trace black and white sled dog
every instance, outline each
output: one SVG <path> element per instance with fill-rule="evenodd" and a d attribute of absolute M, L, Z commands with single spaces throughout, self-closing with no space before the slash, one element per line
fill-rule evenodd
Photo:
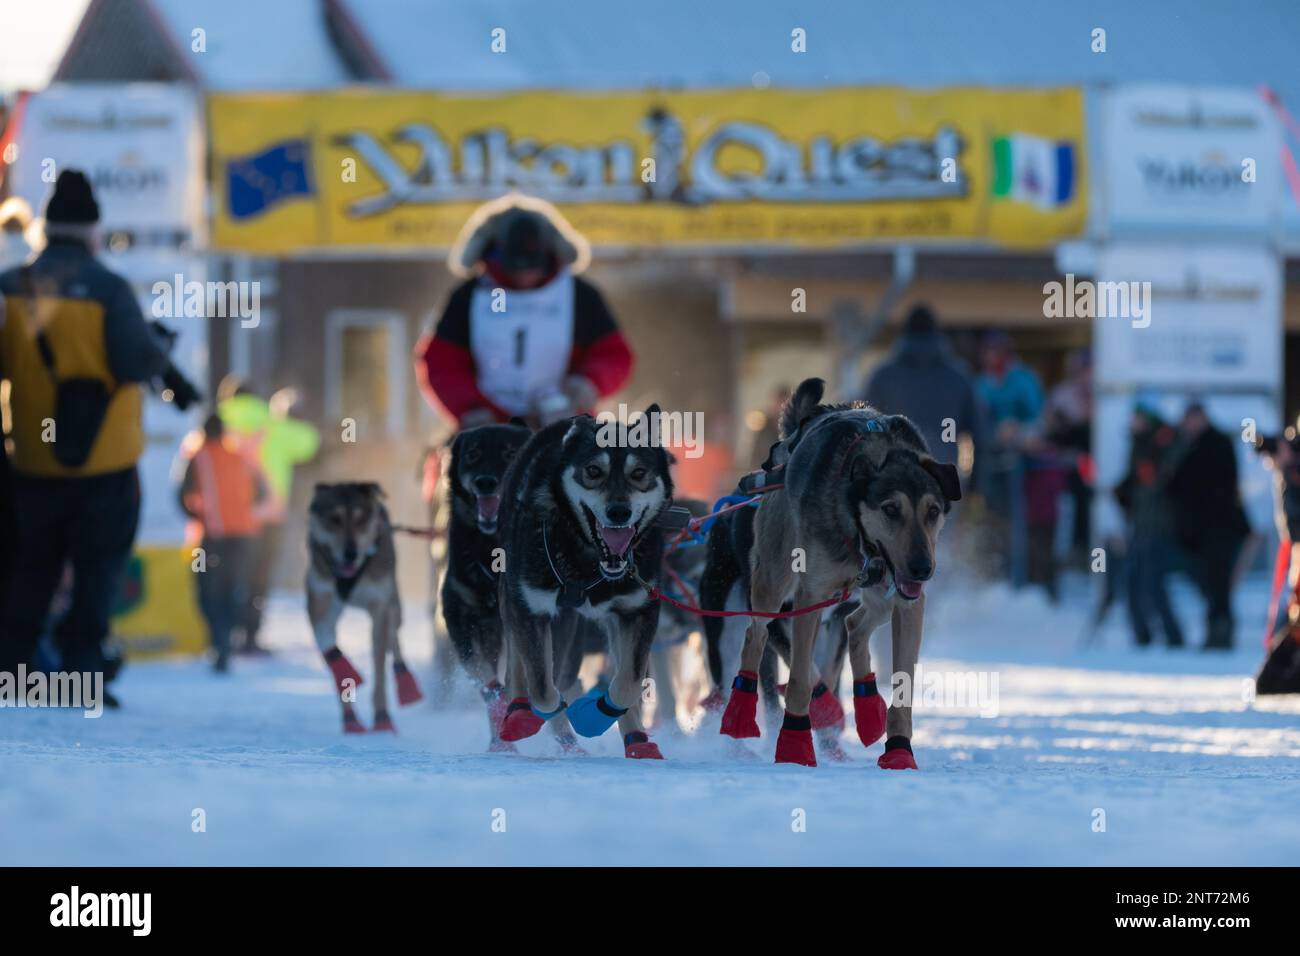
<path fill-rule="evenodd" d="M 627 757 L 663 759 L 657 745 L 649 740 L 642 723 L 640 701 L 661 608 L 645 588 L 660 579 L 664 541 L 656 522 L 670 504 L 673 488 L 665 449 L 601 443 L 599 422 L 583 415 L 543 428 L 522 448 L 507 476 L 502 498 L 501 533 L 507 572 L 500 576 L 500 599 L 508 652 L 508 691 L 511 699 L 500 738 L 516 740 L 534 735 L 545 722 L 564 713 L 577 734 L 596 738 L 618 721 Z M 577 617 L 599 624 L 605 633 L 614 657 L 614 671 L 607 690 L 598 687 L 568 703 L 555 679 L 557 661 L 567 654 Z"/>
<path fill-rule="evenodd" d="M 465 671 L 477 682 L 488 711 L 491 751 L 514 751 L 514 746 L 499 739 L 507 702 L 498 676 L 502 653 L 502 628 L 498 602 L 498 577 L 503 568 L 498 531 L 502 486 L 507 469 L 532 434 L 527 425 L 512 423 L 475 427 L 459 432 L 450 444 L 448 545 L 446 570 L 441 592 L 444 621 L 451 642 Z"/>

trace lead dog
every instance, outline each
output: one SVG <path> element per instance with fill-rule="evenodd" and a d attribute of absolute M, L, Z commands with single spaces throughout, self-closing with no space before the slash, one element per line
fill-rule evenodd
<path fill-rule="evenodd" d="M 544 722 L 565 712 L 576 733 L 597 737 L 618 721 L 627 757 L 663 759 L 656 744 L 650 742 L 642 724 L 640 700 L 660 611 L 642 584 L 659 582 L 664 538 L 655 523 L 672 498 L 667 453 L 660 447 L 601 443 L 599 424 L 588 415 L 544 427 L 527 442 L 508 473 L 502 501 L 502 540 L 508 572 L 500 576 L 500 599 L 508 649 L 508 683 L 511 700 L 500 737 L 508 741 L 535 735 Z M 603 628 L 614 655 L 614 672 L 607 691 L 598 687 L 567 704 L 555 682 L 555 662 L 563 654 L 554 640 L 578 616 Z"/>
<path fill-rule="evenodd" d="M 391 649 L 399 703 L 405 705 L 421 700 L 421 693 L 400 652 L 397 636 L 401 620 L 401 609 L 396 580 L 396 557 L 392 531 L 378 483 L 316 484 L 309 511 L 308 545 L 310 560 L 306 578 L 307 608 L 315 640 L 334 678 L 342 707 L 344 732 L 361 734 L 366 730 L 352 708 L 356 688 L 363 682 L 360 674 L 337 646 L 336 625 L 347 604 L 367 610 L 372 623 L 374 731 L 395 731 L 387 707 L 385 662 Z"/>
<path fill-rule="evenodd" d="M 754 610 L 775 611 L 787 602 L 805 608 L 840 593 L 858 592 L 860 605 L 846 620 L 857 732 L 868 747 L 889 731 L 879 765 L 886 769 L 913 769 L 911 686 L 923 631 L 924 587 L 935 569 L 935 545 L 951 502 L 962 496 L 956 467 L 934 461 L 917 429 L 904 416 L 886 415 L 863 404 L 820 405 L 825 385 L 819 378 L 802 382 L 782 412 L 781 435 L 793 438 L 785 468 L 784 487 L 765 493 L 754 520 L 754 542 L 750 557 L 750 604 Z M 820 616 L 807 613 L 794 619 L 785 718 L 776 746 L 776 761 L 816 766 L 809 712 L 817 677 L 813 663 Z M 724 713 L 721 732 L 734 737 L 757 737 L 755 680 L 768 635 L 765 623 L 755 618 L 746 636 L 741 668 Z M 868 638 L 885 620 L 891 620 L 894 672 L 907 682 L 902 699 L 887 711 L 871 668 Z"/>

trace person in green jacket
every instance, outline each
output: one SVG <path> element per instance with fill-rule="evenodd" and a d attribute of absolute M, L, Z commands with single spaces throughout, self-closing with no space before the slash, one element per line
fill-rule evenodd
<path fill-rule="evenodd" d="M 298 397 L 295 388 L 285 388 L 274 393 L 268 403 L 245 386 L 228 378 L 219 391 L 218 411 L 226 430 L 237 438 L 241 448 L 255 460 L 266 476 L 269 494 L 261 511 L 262 527 L 254 549 L 254 565 L 248 603 L 243 619 L 244 642 L 236 653 L 265 653 L 256 641 L 275 565 L 282 549 L 285 519 L 288 513 L 295 466 L 311 460 L 319 450 L 320 434 L 314 426 L 290 415 Z"/>

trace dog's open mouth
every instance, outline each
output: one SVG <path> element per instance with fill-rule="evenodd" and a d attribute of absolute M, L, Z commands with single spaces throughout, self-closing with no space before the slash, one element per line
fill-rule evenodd
<path fill-rule="evenodd" d="M 476 519 L 479 530 L 486 534 L 495 533 L 498 525 L 498 516 L 500 504 L 500 496 L 496 494 L 476 495 L 476 506 L 477 510 Z"/>
<path fill-rule="evenodd" d="M 895 576 L 895 581 L 896 589 L 901 596 L 908 600 L 916 600 L 920 598 L 923 592 L 924 582 L 911 579 L 899 576 Z"/>
<path fill-rule="evenodd" d="M 620 526 L 603 525 L 588 512 L 588 519 L 594 532 L 594 538 L 600 553 L 599 570 L 607 580 L 617 580 L 623 577 L 629 565 L 629 552 L 637 530 L 635 524 Z"/>
<path fill-rule="evenodd" d="M 335 573 L 338 578 L 349 579 L 355 576 L 359 573 L 361 566 L 360 560 L 349 562 L 341 562 L 336 565 Z"/>

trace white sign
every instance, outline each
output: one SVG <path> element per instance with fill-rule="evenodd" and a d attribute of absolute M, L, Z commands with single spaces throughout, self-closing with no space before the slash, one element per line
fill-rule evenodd
<path fill-rule="evenodd" d="M 1107 220 L 1111 235 L 1169 231 L 1174 228 L 1261 235 L 1269 234 L 1277 227 L 1283 202 L 1279 128 L 1267 104 L 1252 90 L 1166 86 L 1128 86 L 1106 93 L 1102 106 Z"/>
<path fill-rule="evenodd" d="M 1096 286 L 1111 283 L 1150 283 L 1142 325 L 1121 317 L 1094 319 L 1095 366 L 1098 387 L 1158 386 L 1194 389 L 1275 391 L 1282 380 L 1281 352 L 1282 266 L 1276 254 L 1264 245 L 1209 246 L 1114 242 L 1101 250 Z"/>
<path fill-rule="evenodd" d="M 11 170 L 13 192 L 30 202 L 35 213 L 40 215 L 58 174 L 68 167 L 82 170 L 90 178 L 101 212 L 101 229 L 106 232 L 128 231 L 142 244 L 176 245 L 189 241 L 201 231 L 203 191 L 202 135 L 199 110 L 194 95 L 184 87 L 160 84 L 55 85 L 26 99 L 17 140 L 17 155 Z"/>

